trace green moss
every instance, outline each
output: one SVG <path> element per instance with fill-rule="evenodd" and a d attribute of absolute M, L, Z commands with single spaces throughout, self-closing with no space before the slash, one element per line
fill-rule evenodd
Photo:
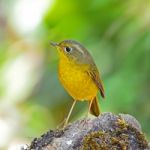
<path fill-rule="evenodd" d="M 95 150 L 100 149 L 107 150 L 108 148 L 107 144 L 105 140 L 105 138 L 107 135 L 105 134 L 108 134 L 100 131 L 94 131 L 96 132 L 92 132 L 86 136 L 85 137 L 83 143 L 83 145 L 82 150 L 89 150 L 90 149 Z M 96 141 L 96 139 L 101 139 L 101 144 Z"/>
<path fill-rule="evenodd" d="M 82 150 L 114 150 L 118 149 L 121 150 L 125 150 L 129 149 L 130 145 L 133 145 L 134 143 L 134 147 L 140 149 L 144 149 L 148 147 L 148 143 L 143 134 L 141 133 L 135 128 L 130 125 L 121 118 L 120 118 L 115 122 L 114 127 L 114 129 L 113 130 L 105 131 L 94 131 L 85 136 L 83 140 L 83 145 L 81 149 Z"/>

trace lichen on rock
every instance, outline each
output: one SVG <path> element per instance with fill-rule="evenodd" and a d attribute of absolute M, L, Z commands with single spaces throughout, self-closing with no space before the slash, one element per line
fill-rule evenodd
<path fill-rule="evenodd" d="M 136 119 L 130 115 L 121 114 L 117 115 L 115 115 L 111 113 L 104 113 L 99 116 L 99 117 L 92 119 L 89 118 L 80 120 L 68 125 L 67 127 L 63 129 L 51 130 L 48 132 L 44 134 L 39 138 L 35 138 L 31 143 L 31 145 L 26 149 L 29 150 L 150 150 L 149 145 L 148 147 L 148 142 L 145 137 L 141 130 L 141 126 L 140 125 Z"/>

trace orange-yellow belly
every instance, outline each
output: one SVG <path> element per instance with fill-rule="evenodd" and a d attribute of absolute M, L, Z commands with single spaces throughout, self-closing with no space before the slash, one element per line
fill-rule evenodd
<path fill-rule="evenodd" d="M 91 100 L 97 95 L 98 89 L 90 77 L 86 72 L 85 69 L 86 71 L 87 66 L 83 66 L 75 65 L 74 63 L 70 63 L 65 61 L 60 61 L 59 66 L 59 78 L 64 87 L 71 96 L 76 100 Z"/>

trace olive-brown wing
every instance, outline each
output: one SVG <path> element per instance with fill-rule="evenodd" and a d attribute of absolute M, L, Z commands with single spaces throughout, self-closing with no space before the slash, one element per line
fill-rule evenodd
<path fill-rule="evenodd" d="M 104 98 L 105 97 L 103 83 L 102 85 L 102 80 L 100 79 L 100 75 L 96 66 L 95 65 L 91 65 L 93 66 L 90 66 L 89 70 L 87 72 L 88 74 L 92 79 L 100 91 L 102 97 Z"/>

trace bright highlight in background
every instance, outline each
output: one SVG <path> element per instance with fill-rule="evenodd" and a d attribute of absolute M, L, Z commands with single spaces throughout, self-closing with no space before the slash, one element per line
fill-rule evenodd
<path fill-rule="evenodd" d="M 21 33 L 25 34 L 30 32 L 36 29 L 36 28 L 40 23 L 44 14 L 47 10 L 51 8 L 53 0 L 22 0 L 18 0 L 15 5 L 14 8 L 14 12 L 13 17 L 12 19 L 16 27 Z"/>

